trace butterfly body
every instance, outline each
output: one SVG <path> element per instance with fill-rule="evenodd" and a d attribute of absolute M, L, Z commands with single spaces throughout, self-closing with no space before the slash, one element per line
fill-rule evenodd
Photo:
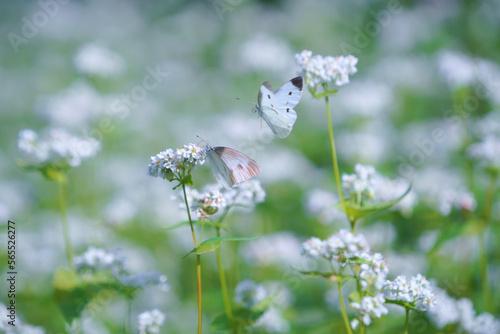
<path fill-rule="evenodd" d="M 303 78 L 299 76 L 292 79 L 274 91 L 271 84 L 267 81 L 263 83 L 259 91 L 258 98 L 258 104 L 255 105 L 260 117 L 262 117 L 276 135 L 281 138 L 287 137 L 290 133 L 297 118 L 297 114 L 293 109 L 298 103 L 302 94 Z"/>
<path fill-rule="evenodd" d="M 207 145 L 206 151 L 208 159 L 212 168 L 214 175 L 219 183 L 227 189 L 229 189 L 244 182 L 254 176 L 258 174 L 261 170 L 258 164 L 254 160 L 242 153 L 233 149 L 226 147 L 212 147 Z"/>

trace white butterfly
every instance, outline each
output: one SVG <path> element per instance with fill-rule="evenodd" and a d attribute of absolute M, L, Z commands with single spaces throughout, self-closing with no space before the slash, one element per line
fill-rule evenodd
<path fill-rule="evenodd" d="M 261 172 L 261 168 L 254 160 L 242 153 L 227 147 L 211 147 L 207 143 L 206 152 L 215 177 L 219 183 L 227 189 L 240 184 L 251 178 Z"/>
<path fill-rule="evenodd" d="M 287 137 L 290 133 L 297 118 L 297 114 L 293 109 L 298 103 L 302 95 L 303 81 L 303 77 L 297 76 L 286 83 L 273 92 L 272 84 L 268 81 L 264 82 L 261 87 L 258 96 L 258 104 L 254 106 L 257 108 L 260 117 L 264 119 L 271 129 L 278 137 L 283 138 Z"/>

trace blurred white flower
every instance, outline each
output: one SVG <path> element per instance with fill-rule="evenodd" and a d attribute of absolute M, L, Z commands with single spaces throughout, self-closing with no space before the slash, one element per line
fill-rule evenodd
<path fill-rule="evenodd" d="M 500 137 L 500 110 L 493 110 L 486 115 L 475 121 L 472 126 L 472 129 L 475 136 L 480 139 L 484 139 L 491 136 Z"/>
<path fill-rule="evenodd" d="M 304 203 L 305 208 L 308 214 L 316 218 L 323 224 L 329 224 L 337 220 L 341 221 L 345 219 L 345 215 L 339 210 L 334 207 L 335 204 L 339 202 L 338 196 L 331 192 L 317 188 L 313 188 L 306 193 Z"/>
<path fill-rule="evenodd" d="M 147 272 L 134 275 L 123 274 L 117 277 L 117 278 L 122 284 L 127 286 L 136 288 L 140 287 L 143 288 L 147 286 L 156 286 L 160 288 L 164 293 L 170 290 L 170 286 L 167 282 L 167 276 L 158 272 L 152 271 L 154 272 Z"/>
<path fill-rule="evenodd" d="M 51 129 L 49 132 L 49 138 L 41 141 L 35 131 L 28 129 L 19 131 L 18 146 L 19 149 L 29 155 L 32 160 L 37 163 L 49 162 L 51 160 L 55 162 L 60 159 L 64 159 L 72 167 L 76 167 L 80 165 L 82 160 L 94 157 L 101 147 L 100 142 L 93 138 L 80 138 L 72 136 L 64 130 L 60 129 Z"/>
<path fill-rule="evenodd" d="M 54 126 L 68 127 L 76 129 L 88 128 L 88 126 L 100 116 L 104 114 L 106 102 L 104 97 L 99 94 L 87 81 L 79 80 L 70 85 L 69 87 L 55 94 L 41 97 L 37 102 L 36 110 L 48 117 Z"/>
<path fill-rule="evenodd" d="M 245 243 L 240 248 L 240 254 L 251 266 L 278 266 L 284 268 L 288 268 L 299 263 L 300 259 L 299 249 L 301 248 L 298 238 L 293 233 L 284 231 L 263 236 Z"/>
<path fill-rule="evenodd" d="M 262 301 L 267 297 L 267 292 L 264 286 L 256 283 L 251 280 L 247 279 L 240 282 L 235 288 L 235 295 L 234 299 L 236 303 L 243 304 L 243 307 L 250 308 L 258 304 Z"/>
<path fill-rule="evenodd" d="M 389 271 L 386 261 L 381 253 L 372 253 L 360 253 L 360 258 L 368 262 L 366 263 L 361 263 L 359 267 L 359 276 L 362 280 L 360 282 L 362 289 L 366 289 L 371 286 L 375 287 L 377 291 L 382 289 Z"/>
<path fill-rule="evenodd" d="M 189 194 L 186 186 L 186 191 L 188 202 L 190 206 L 190 210 L 195 212 L 198 220 L 202 220 L 209 219 L 211 215 L 215 214 L 221 209 L 226 207 L 226 201 L 223 195 L 220 191 L 220 186 L 215 185 L 215 186 L 210 185 L 205 187 L 202 193 L 200 193 L 195 189 L 189 189 Z M 183 192 L 180 192 L 179 196 L 181 200 L 180 207 L 185 208 Z"/>
<path fill-rule="evenodd" d="M 326 243 L 322 240 L 318 238 L 314 237 L 312 237 L 302 244 L 301 251 L 300 249 L 301 254 L 312 258 L 324 257 L 328 257 L 327 251 L 327 247 Z"/>
<path fill-rule="evenodd" d="M 356 302 L 351 302 L 350 307 L 358 312 L 358 314 L 361 318 L 363 323 L 367 326 L 370 325 L 372 318 L 379 318 L 383 315 L 388 314 L 388 309 L 384 306 L 385 300 L 383 294 L 379 293 L 373 297 L 371 296 L 364 296 L 360 303 Z"/>
<path fill-rule="evenodd" d="M 391 179 L 377 173 L 373 179 L 373 185 L 376 202 L 390 202 L 400 197 L 407 191 L 411 184 L 407 180 L 402 178 Z M 416 192 L 411 189 L 401 200 L 388 210 L 398 210 L 405 215 L 409 215 L 417 204 L 418 200 Z"/>
<path fill-rule="evenodd" d="M 343 88 L 342 93 L 335 97 L 335 98 L 332 102 L 336 105 L 332 108 L 335 110 L 344 110 L 349 112 L 341 113 L 335 116 L 343 118 L 352 117 L 353 115 L 357 115 L 369 117 L 379 117 L 382 115 L 390 113 L 393 108 L 394 110 L 394 94 L 392 88 L 383 82 L 365 81 L 356 81 Z M 361 94 L 363 98 L 359 98 Z"/>
<path fill-rule="evenodd" d="M 140 334 L 156 334 L 160 333 L 160 328 L 164 323 L 165 319 L 165 315 L 158 309 L 153 309 L 155 310 L 147 311 L 143 312 L 138 315 L 138 329 Z"/>
<path fill-rule="evenodd" d="M 427 311 L 427 314 L 434 324 L 440 329 L 450 324 L 458 324 L 459 326 L 464 332 L 472 334 L 479 334 L 500 333 L 500 321 L 490 314 L 485 312 L 477 316 L 471 300 L 467 298 L 463 298 L 456 300 L 451 297 L 443 290 L 437 287 L 433 287 L 436 295 L 436 304 Z"/>
<path fill-rule="evenodd" d="M 125 68 L 125 61 L 120 55 L 110 50 L 104 45 L 98 42 L 92 42 L 82 46 L 77 50 L 73 60 L 76 69 L 79 73 L 107 77 L 115 76 L 122 73 Z"/>
<path fill-rule="evenodd" d="M 104 216 L 107 222 L 114 224 L 118 224 L 132 220 L 136 216 L 138 212 L 138 208 L 136 202 L 121 194 L 114 197 L 106 206 L 104 210 Z"/>
<path fill-rule="evenodd" d="M 374 176 L 376 175 L 376 171 L 374 167 L 369 165 L 356 164 L 354 168 L 356 174 L 342 174 L 342 187 L 344 194 L 345 198 L 355 198 L 357 203 L 361 203 L 362 201 L 374 199 L 375 194 L 374 185 Z"/>
<path fill-rule="evenodd" d="M 228 190 L 222 189 L 223 195 L 228 207 L 238 207 L 248 209 L 253 209 L 256 205 L 265 201 L 266 196 L 266 192 L 262 187 L 260 181 L 256 179 L 251 179 L 239 185 Z"/>
<path fill-rule="evenodd" d="M 192 143 L 174 150 L 170 148 L 151 157 L 151 162 L 148 166 L 148 175 L 158 177 L 167 178 L 170 173 L 178 173 L 182 171 L 188 173 L 196 168 L 197 165 L 203 165 L 206 158 L 206 152 L 197 144 L 192 144 Z"/>
<path fill-rule="evenodd" d="M 306 83 L 311 89 L 315 89 L 322 84 L 326 84 L 333 83 L 338 86 L 341 86 L 349 83 L 349 75 L 355 74 L 357 70 L 356 66 L 358 62 L 357 58 L 351 55 L 347 56 L 335 56 L 337 57 L 328 56 L 324 57 L 320 55 L 313 56 L 312 51 L 304 50 L 300 53 L 295 55 L 295 59 L 300 72 L 304 77 Z"/>
<path fill-rule="evenodd" d="M 283 318 L 282 311 L 275 307 L 271 306 L 265 312 L 257 321 L 252 327 L 255 327 L 264 329 L 266 333 L 287 333 L 290 331 L 291 327 L 290 323 L 285 319 Z"/>
<path fill-rule="evenodd" d="M 265 73 L 274 72 L 283 72 L 293 67 L 293 54 L 286 40 L 280 39 L 276 37 L 264 35 L 259 35 L 243 43 L 240 50 L 241 66 L 249 70 L 260 71 Z"/>
<path fill-rule="evenodd" d="M 419 311 L 424 311 L 436 304 L 434 293 L 430 283 L 425 277 L 420 274 L 415 275 L 408 280 L 405 276 L 399 276 L 393 281 L 386 281 L 384 287 L 385 298 L 389 300 L 395 300 L 410 303 L 416 307 Z"/>
<path fill-rule="evenodd" d="M 110 270 L 115 273 L 121 272 L 124 268 L 125 258 L 118 252 L 108 252 L 101 248 L 97 248 L 91 245 L 83 254 L 74 258 L 74 263 L 78 271 L 82 271 L 89 270 L 93 271 L 102 270 Z"/>
<path fill-rule="evenodd" d="M 500 168 L 500 136 L 490 136 L 485 137 L 482 141 L 471 144 L 468 148 L 467 151 L 468 156 L 476 160 L 478 160 L 480 165 L 483 166 L 495 168 Z"/>
<path fill-rule="evenodd" d="M 440 214 L 444 216 L 448 216 L 454 208 L 456 209 L 468 211 L 474 211 L 477 205 L 477 203 L 472 193 L 468 191 L 460 189 L 444 189 L 439 195 L 438 201 L 439 209 Z"/>

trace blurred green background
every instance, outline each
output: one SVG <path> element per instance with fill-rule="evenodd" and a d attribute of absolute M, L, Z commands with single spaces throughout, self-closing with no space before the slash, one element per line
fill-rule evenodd
<path fill-rule="evenodd" d="M 77 255 L 92 245 L 125 253 L 129 272 L 157 270 L 167 275 L 171 290 L 163 293 L 154 287 L 144 289 L 132 303 L 132 324 L 140 312 L 158 307 L 167 317 L 160 333 L 191 333 L 195 332 L 196 300 L 194 258 L 181 259 L 193 246 L 188 227 L 167 231 L 165 227 L 187 219 L 171 197 L 178 194 L 168 182 L 146 176 L 149 157 L 165 149 L 199 141 L 197 134 L 216 146 L 232 147 L 254 158 L 263 168 L 258 177 L 267 193 L 266 201 L 251 212 L 233 212 L 227 219 L 232 236 L 261 236 L 255 242 L 223 245 L 230 289 L 246 277 L 257 282 L 282 281 L 293 296 L 281 315 L 290 325 L 289 333 L 343 333 L 344 328 L 332 284 L 298 275 L 290 267 L 305 263 L 299 253 L 301 243 L 313 235 L 324 239 L 349 223 L 330 206 L 337 201 L 322 100 L 314 100 L 306 90 L 297 108 L 298 120 L 289 138 L 277 139 L 251 110 L 252 106 L 235 98 L 256 101 L 259 85 L 268 79 L 276 88 L 298 74 L 293 55 L 305 49 L 324 55 L 353 55 L 359 58 L 358 71 L 331 101 L 341 172 L 352 173 L 354 163 L 371 164 L 388 177 L 407 176 L 413 182 L 412 199 L 407 208 L 378 214 L 359 223 L 358 232 L 365 233 L 374 251 L 382 252 L 389 262 L 390 276 L 424 274 L 454 298 L 470 297 L 478 314 L 486 310 L 499 318 L 500 303 L 497 283 L 500 277 L 499 227 L 500 204 L 493 196 L 492 220 L 484 236 L 473 231 L 457 232 L 475 213 L 458 209 L 442 212 L 443 191 L 471 193 L 477 202 L 476 213 L 482 212 L 489 175 L 466 158 L 466 148 L 474 140 L 474 123 L 489 112 L 495 113 L 500 102 L 500 1 L 257 1 L 235 0 L 195 1 L 4 1 L 0 6 L 0 102 L 0 230 L 5 241 L 7 218 L 18 223 L 18 317 L 24 322 L 43 327 L 47 333 L 64 333 L 64 320 L 52 296 L 53 275 L 57 268 L 66 266 L 55 185 L 36 173 L 26 173 L 15 164 L 22 156 L 17 147 L 18 131 L 28 128 L 41 132 L 57 126 L 77 136 L 93 135 L 103 143 L 100 153 L 69 173 L 68 194 L 70 234 Z M 84 333 L 121 333 L 127 308 L 125 299 L 117 295 L 109 298 L 99 312 L 84 316 Z M 206 255 L 203 268 L 205 333 L 213 317 L 224 311 L 214 255 Z M 388 316 L 375 320 L 368 330 L 372 333 L 401 333 L 404 325 L 404 313 L 392 310 Z M 480 255 L 485 246 L 494 305 L 489 310 L 482 291 Z M 419 160 L 417 153 L 436 128 L 442 129 L 447 137 Z M 413 315 L 414 331 L 433 334 L 441 331 L 424 315 Z M 133 96 L 151 71 L 169 72 L 139 98 Z M 215 181 L 207 163 L 193 173 L 196 188 Z M 7 272 L 7 256 L 2 242 L 0 272 Z M 461 118 L 455 127 L 446 121 L 450 115 Z M 475 73 L 482 63 L 486 76 Z M 413 172 L 404 174 L 409 160 Z M 446 233 L 446 241 L 432 248 Z M 1 293 L 0 301 L 7 303 L 7 294 Z M 269 332 L 261 327 L 254 332 Z"/>

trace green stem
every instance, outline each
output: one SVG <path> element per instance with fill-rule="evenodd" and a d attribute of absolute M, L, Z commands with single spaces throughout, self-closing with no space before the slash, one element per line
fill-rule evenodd
<path fill-rule="evenodd" d="M 499 175 L 495 172 L 491 172 L 490 177 L 490 182 L 486 193 L 485 202 L 483 209 L 483 216 L 484 218 L 488 223 L 491 219 L 491 213 L 495 191 L 497 179 L 497 175 Z"/>
<path fill-rule="evenodd" d="M 408 334 L 408 330 L 409 318 L 409 311 L 410 311 L 407 307 L 406 309 L 406 316 L 405 325 L 404 334 Z"/>
<path fill-rule="evenodd" d="M 352 332 L 349 321 L 346 311 L 341 288 L 341 284 L 339 281 L 338 286 L 338 288 L 340 303 L 341 304 L 342 316 L 345 324 L 346 330 L 348 334 L 352 334 Z"/>
<path fill-rule="evenodd" d="M 58 181 L 58 187 L 59 207 L 61 215 L 61 219 L 64 241 L 65 247 L 65 251 L 68 263 L 69 268 L 74 271 L 75 269 L 73 258 L 73 254 L 74 254 L 69 235 L 68 221 L 66 195 L 66 185 L 65 181 Z"/>
<path fill-rule="evenodd" d="M 201 256 L 197 254 L 197 264 L 196 268 L 197 276 L 197 290 L 198 312 L 198 334 L 202 334 L 202 296 L 201 273 Z M 182 184 L 183 192 L 190 225 L 191 230 L 194 244 L 195 244 L 195 248 L 198 248 L 198 244 L 196 238 L 192 220 L 191 217 L 186 191 L 184 182 Z"/>
<path fill-rule="evenodd" d="M 125 334 L 129 334 L 130 332 L 131 317 L 132 309 L 132 301 L 133 300 L 129 299 L 127 301 L 127 310 L 125 322 L 125 331 L 124 329 Z"/>
<path fill-rule="evenodd" d="M 233 316 L 232 313 L 231 305 L 228 292 L 227 283 L 223 266 L 221 252 L 221 247 L 219 247 L 216 252 L 217 262 L 221 287 L 223 298 L 225 310 L 227 318 L 231 321 Z M 220 229 L 221 228 L 217 227 L 216 228 L 217 237 L 220 237 Z"/>
<path fill-rule="evenodd" d="M 331 150 L 333 167 L 334 167 L 335 180 L 340 199 L 342 204 L 343 209 L 352 225 L 352 220 L 348 214 L 346 205 L 341 186 L 341 182 L 336 152 L 334 138 L 332 122 L 331 114 L 328 95 L 325 96 L 326 109 L 329 137 L 330 146 Z M 327 87 L 324 87 L 326 93 L 327 91 Z"/>
<path fill-rule="evenodd" d="M 197 333 L 200 334 L 202 333 L 202 295 L 201 274 L 201 255 L 197 255 L 197 290 L 198 310 L 198 329 Z"/>
<path fill-rule="evenodd" d="M 492 290 L 489 278 L 488 267 L 488 257 L 485 236 L 484 230 L 480 235 L 480 239 L 481 251 L 479 260 L 480 266 L 480 271 L 482 286 L 484 300 L 487 312 L 493 313 L 493 308 Z M 490 182 L 488 188 L 486 192 L 485 202 L 483 210 L 483 217 L 487 225 L 491 223 L 491 214 L 495 192 L 496 185 L 498 173 L 492 172 L 490 175 Z"/>

